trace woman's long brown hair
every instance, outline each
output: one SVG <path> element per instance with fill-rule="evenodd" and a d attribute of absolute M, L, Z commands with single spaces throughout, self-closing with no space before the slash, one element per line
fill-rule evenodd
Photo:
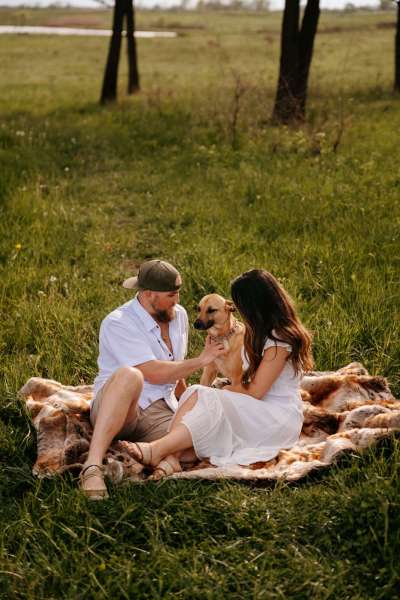
<path fill-rule="evenodd" d="M 313 362 L 311 348 L 311 335 L 303 325 L 296 314 L 293 302 L 288 294 L 271 273 L 257 268 L 244 273 L 233 281 L 231 285 L 231 293 L 233 301 L 243 319 L 245 326 L 244 348 L 249 362 L 249 366 L 242 376 L 242 382 L 246 387 L 253 377 L 262 359 L 264 346 L 267 338 L 277 341 L 285 342 L 291 346 L 291 352 L 288 357 L 292 364 L 296 374 L 313 369 Z"/>

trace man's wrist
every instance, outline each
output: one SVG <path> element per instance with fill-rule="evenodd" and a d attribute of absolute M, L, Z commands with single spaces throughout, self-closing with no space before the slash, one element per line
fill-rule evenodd
<path fill-rule="evenodd" d="M 206 359 L 200 355 L 197 358 L 197 359 L 199 363 L 199 370 L 200 368 L 202 369 L 206 367 L 208 363 Z"/>

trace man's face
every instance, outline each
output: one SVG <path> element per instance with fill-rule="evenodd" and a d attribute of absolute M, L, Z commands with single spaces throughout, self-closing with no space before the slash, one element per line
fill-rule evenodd
<path fill-rule="evenodd" d="M 155 292 L 149 291 L 149 297 L 148 297 L 150 305 L 153 311 L 153 315 L 159 322 L 170 322 L 175 316 L 175 305 L 179 302 L 180 296 L 179 290 L 175 291 L 167 292 Z M 182 284 L 180 277 L 177 277 L 176 284 L 178 287 Z"/>

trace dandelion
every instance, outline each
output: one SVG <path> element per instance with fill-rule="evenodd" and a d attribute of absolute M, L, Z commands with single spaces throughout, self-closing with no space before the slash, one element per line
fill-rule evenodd
<path fill-rule="evenodd" d="M 22 245 L 20 243 L 16 243 L 18 244 L 15 244 L 15 249 L 16 251 L 20 251 L 22 249 Z"/>

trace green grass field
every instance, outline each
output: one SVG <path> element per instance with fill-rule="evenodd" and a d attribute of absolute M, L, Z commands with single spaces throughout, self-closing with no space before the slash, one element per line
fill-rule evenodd
<path fill-rule="evenodd" d="M 93 599 L 123 598 L 386 599 L 398 597 L 399 582 L 400 523 L 399 440 L 393 439 L 359 456 L 347 456 L 334 468 L 297 485 L 250 486 L 238 483 L 174 482 L 115 488 L 109 501 L 90 506 L 70 478 L 38 481 L 30 473 L 35 457 L 35 435 L 17 391 L 31 375 L 47 377 L 71 384 L 92 381 L 96 373 L 97 337 L 100 319 L 130 296 L 119 284 L 144 258 L 162 256 L 179 266 L 185 280 L 181 298 L 193 321 L 195 303 L 205 292 L 229 293 L 229 281 L 243 270 L 260 265 L 275 273 L 293 296 L 305 323 L 315 333 L 314 351 L 317 369 L 332 369 L 358 359 L 373 373 L 388 377 L 394 393 L 400 396 L 399 291 L 399 164 L 400 98 L 392 94 L 394 13 L 323 13 L 315 49 L 307 125 L 297 130 L 273 127 L 269 123 L 277 79 L 280 15 L 272 13 L 139 12 L 137 28 L 179 30 L 178 39 L 138 40 L 142 93 L 126 98 L 126 56 L 121 65 L 119 103 L 104 109 L 97 106 L 108 43 L 107 39 L 0 36 L 0 243 L 2 327 L 0 333 L 2 376 L 0 387 L 0 598 Z M 112 13 L 62 10 L 0 9 L 0 23 L 109 26 Z M 202 337 L 192 331 L 190 354 L 200 351 Z"/>

